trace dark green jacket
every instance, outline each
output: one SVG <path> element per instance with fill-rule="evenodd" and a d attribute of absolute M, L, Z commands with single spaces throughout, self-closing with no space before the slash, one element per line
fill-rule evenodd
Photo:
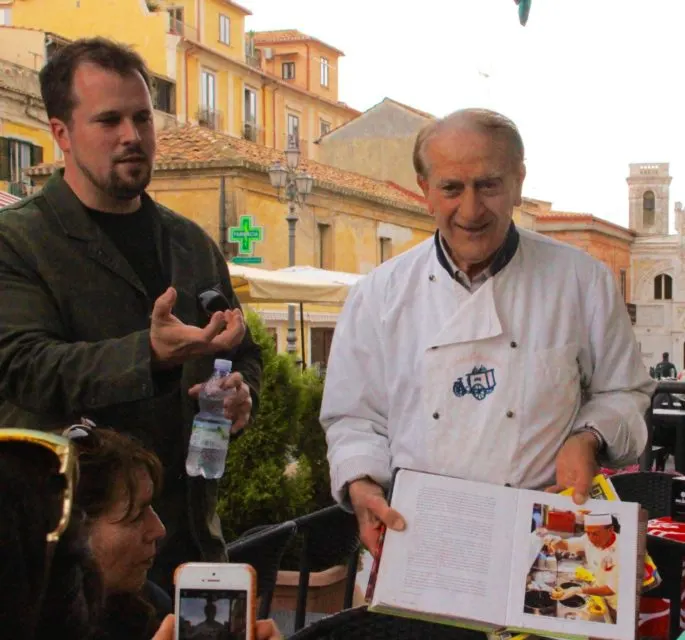
<path fill-rule="evenodd" d="M 184 476 L 184 462 L 196 403 L 186 394 L 189 387 L 208 378 L 212 371 L 213 357 L 198 358 L 184 365 L 180 377 L 152 372 L 149 331 L 153 301 L 123 256 L 84 209 L 59 172 L 51 177 L 42 191 L 0 212 L 0 427 L 18 427 L 46 430 L 60 429 L 84 415 L 99 424 L 136 435 L 160 455 L 165 468 L 165 488 L 156 505 L 170 535 L 186 525 L 207 560 L 221 558 L 223 543 L 216 513 L 216 482 Z M 168 278 L 179 294 L 173 313 L 185 323 L 203 327 L 208 319 L 196 300 L 200 291 L 219 286 L 234 308 L 240 306 L 231 287 L 226 262 L 217 246 L 197 224 L 157 204 L 156 247 Z M 234 360 L 234 370 L 241 372 L 256 398 L 261 378 L 261 352 L 248 333 L 239 347 L 221 356 Z"/>

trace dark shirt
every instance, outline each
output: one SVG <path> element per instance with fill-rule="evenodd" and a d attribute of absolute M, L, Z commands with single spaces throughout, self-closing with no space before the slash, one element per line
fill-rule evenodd
<path fill-rule="evenodd" d="M 166 290 L 170 283 L 164 272 L 159 260 L 156 246 L 154 230 L 155 226 L 153 217 L 156 213 L 149 200 L 147 205 L 143 204 L 137 211 L 129 214 L 108 213 L 87 208 L 86 210 L 90 217 L 114 244 L 127 261 L 145 288 L 152 303 Z"/>
<path fill-rule="evenodd" d="M 172 613 L 172 603 L 168 595 L 159 587 L 148 580 L 140 594 L 127 593 L 113 594 L 106 599 L 105 606 L 100 627 L 95 636 L 101 640 L 150 640 L 167 614 Z"/>

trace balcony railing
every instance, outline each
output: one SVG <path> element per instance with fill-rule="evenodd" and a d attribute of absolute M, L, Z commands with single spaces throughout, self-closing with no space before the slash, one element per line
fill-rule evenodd
<path fill-rule="evenodd" d="M 245 60 L 248 65 L 255 68 L 260 69 L 261 67 L 261 59 L 257 50 L 253 53 L 246 51 L 245 56 Z"/>
<path fill-rule="evenodd" d="M 198 29 L 177 19 L 169 18 L 168 32 L 169 34 L 181 36 L 187 39 L 195 42 L 199 42 Z"/>
<path fill-rule="evenodd" d="M 261 145 L 265 145 L 265 134 L 264 129 L 258 126 L 252 122 L 244 122 L 242 129 L 242 135 L 243 139 L 251 141 Z"/>
<path fill-rule="evenodd" d="M 284 137 L 283 146 L 283 150 L 287 149 L 292 145 L 296 146 L 300 151 L 302 159 L 309 159 L 309 145 L 307 140 L 300 138 L 298 134 L 286 134 Z"/>
<path fill-rule="evenodd" d="M 199 125 L 215 130 L 221 130 L 222 120 L 222 112 L 206 107 L 201 107 L 197 113 L 197 120 Z"/>

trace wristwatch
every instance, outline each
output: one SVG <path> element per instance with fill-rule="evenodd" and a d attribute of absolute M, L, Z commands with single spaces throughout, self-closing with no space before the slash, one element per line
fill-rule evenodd
<path fill-rule="evenodd" d="M 606 441 L 601 433 L 594 426 L 590 424 L 586 424 L 578 431 L 575 433 L 580 433 L 587 432 L 593 435 L 597 441 L 598 445 L 597 454 L 598 457 L 602 456 L 605 454 L 607 447 Z"/>

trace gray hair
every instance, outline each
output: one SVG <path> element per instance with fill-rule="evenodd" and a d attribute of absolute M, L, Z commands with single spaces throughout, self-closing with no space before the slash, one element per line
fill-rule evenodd
<path fill-rule="evenodd" d="M 505 138 L 517 163 L 523 163 L 524 157 L 524 145 L 519 131 L 514 122 L 504 115 L 490 110 L 479 108 L 470 108 L 454 112 L 423 127 L 416 137 L 413 153 L 413 163 L 417 175 L 425 179 L 428 173 L 424 157 L 425 146 L 430 139 L 442 132 L 447 130 L 461 128 L 469 130 L 481 131 L 491 136 L 501 136 Z"/>

